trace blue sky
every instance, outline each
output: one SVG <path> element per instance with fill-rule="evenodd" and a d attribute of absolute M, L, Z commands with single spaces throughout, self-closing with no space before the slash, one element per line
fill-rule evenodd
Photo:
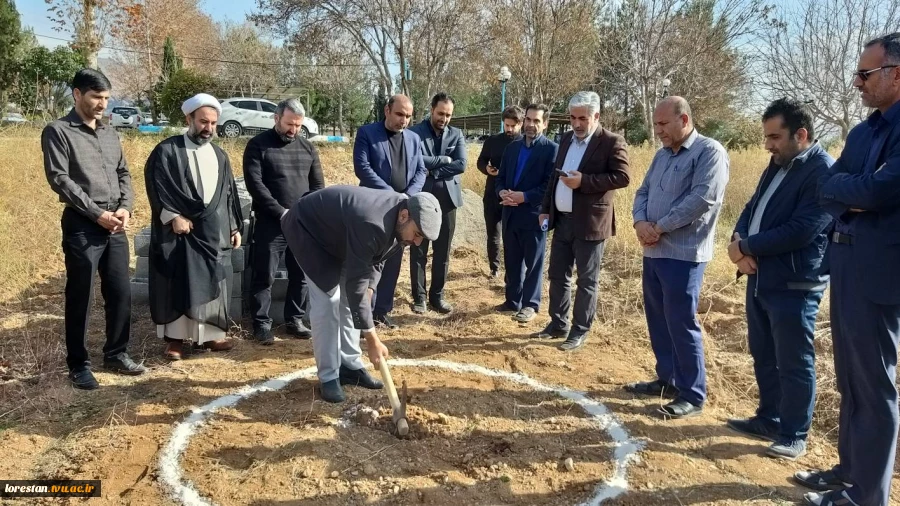
<path fill-rule="evenodd" d="M 71 34 L 54 31 L 54 26 L 48 18 L 48 4 L 43 0 L 18 0 L 16 6 L 21 18 L 21 25 L 33 28 L 38 37 L 39 43 L 48 47 L 53 48 L 66 42 L 51 39 L 40 35 L 64 38 L 70 38 Z M 204 2 L 201 9 L 210 14 L 215 21 L 219 22 L 230 21 L 239 23 L 245 20 L 247 14 L 256 9 L 256 0 L 229 0 L 227 9 L 220 8 L 214 9 L 210 7 L 212 2 Z M 106 56 L 105 52 L 101 51 L 101 57 Z"/>

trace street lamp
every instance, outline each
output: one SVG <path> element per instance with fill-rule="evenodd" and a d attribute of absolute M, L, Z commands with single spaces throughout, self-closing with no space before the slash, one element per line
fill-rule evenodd
<path fill-rule="evenodd" d="M 504 130 L 502 119 L 502 113 L 505 108 L 506 82 L 511 78 L 511 73 L 507 66 L 502 66 L 498 75 L 498 80 L 501 84 L 501 113 L 500 132 L 502 133 Z"/>
<path fill-rule="evenodd" d="M 668 95 L 668 89 L 671 84 L 671 80 L 667 78 L 666 78 L 662 80 L 663 90 L 663 98 L 667 97 Z"/>

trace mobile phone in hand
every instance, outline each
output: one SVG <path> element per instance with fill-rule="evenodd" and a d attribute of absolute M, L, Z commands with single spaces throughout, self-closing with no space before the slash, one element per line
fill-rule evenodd
<path fill-rule="evenodd" d="M 560 176 L 565 177 L 571 177 L 569 173 L 563 170 L 559 169 L 555 169 L 556 172 L 560 174 Z"/>

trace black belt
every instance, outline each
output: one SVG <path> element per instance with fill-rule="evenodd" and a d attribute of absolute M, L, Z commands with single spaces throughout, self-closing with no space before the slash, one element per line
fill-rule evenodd
<path fill-rule="evenodd" d="M 831 237 L 831 241 L 835 243 L 847 245 L 851 245 L 853 243 L 852 236 L 847 234 L 843 234 L 839 232 L 833 232 Z"/>
<path fill-rule="evenodd" d="M 114 211 L 118 210 L 119 206 L 118 202 L 105 203 L 97 202 L 93 202 L 101 209 L 107 211 Z M 77 210 L 77 207 L 67 204 L 65 206 Z"/>
<path fill-rule="evenodd" d="M 567 218 L 571 216 L 573 214 L 569 212 L 562 212 L 557 210 L 555 214 L 560 217 Z"/>

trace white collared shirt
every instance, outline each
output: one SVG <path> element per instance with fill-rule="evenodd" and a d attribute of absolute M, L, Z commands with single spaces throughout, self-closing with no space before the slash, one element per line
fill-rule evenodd
<path fill-rule="evenodd" d="M 577 171 L 590 141 L 596 130 L 596 128 L 587 134 L 583 140 L 573 134 L 572 139 L 563 164 L 562 170 L 568 173 Z M 557 180 L 555 192 L 555 203 L 557 211 L 565 213 L 569 213 L 573 212 L 573 202 L 574 194 L 573 190 L 564 184 L 561 180 Z"/>

